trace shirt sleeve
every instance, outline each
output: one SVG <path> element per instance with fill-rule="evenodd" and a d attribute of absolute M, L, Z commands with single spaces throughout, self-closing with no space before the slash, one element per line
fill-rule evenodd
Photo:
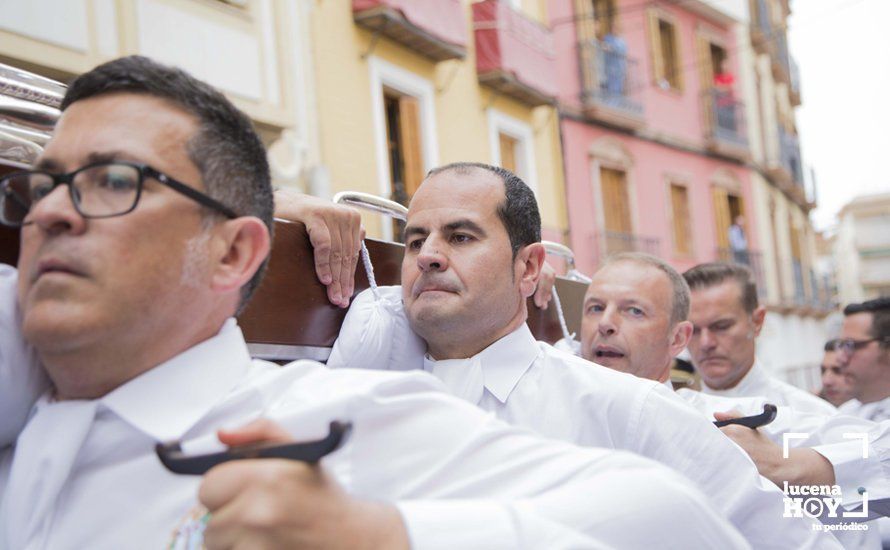
<path fill-rule="evenodd" d="M 348 489 L 355 495 L 395 502 L 403 516 L 413 549 L 477 548 L 481 549 L 634 547 L 747 548 L 737 532 L 686 479 L 653 462 L 624 452 L 600 449 L 582 449 L 563 442 L 546 440 L 504 423 L 466 403 L 435 389 L 424 372 L 403 375 L 372 393 L 351 415 L 355 420 L 351 442 Z M 663 528 L 638 529 L 642 521 Z"/>
<path fill-rule="evenodd" d="M 876 502 L 890 500 L 890 421 L 874 422 L 849 416 L 838 415 L 829 420 L 812 437 L 818 445 L 811 447 L 830 461 L 834 468 L 836 483 L 841 489 L 844 507 L 848 509 L 860 506 L 866 501 Z M 862 442 L 865 436 L 867 443 Z M 885 516 L 887 512 L 879 512 Z"/>
<path fill-rule="evenodd" d="M 17 271 L 11 266 L 0 264 L 0 449 L 12 444 L 24 426 L 32 405 L 48 386 L 48 381 L 43 370 L 39 367 L 34 350 L 26 345 L 21 332 L 21 317 L 16 298 Z"/>
<path fill-rule="evenodd" d="M 640 414 L 636 429 L 629 440 L 622 447 L 651 458 L 675 469 L 693 481 L 755 548 L 837 548 L 837 540 L 817 530 L 817 521 L 806 517 L 797 518 L 784 517 L 784 494 L 774 485 L 761 476 L 748 456 L 709 421 L 671 392 L 659 385 L 654 385 Z"/>

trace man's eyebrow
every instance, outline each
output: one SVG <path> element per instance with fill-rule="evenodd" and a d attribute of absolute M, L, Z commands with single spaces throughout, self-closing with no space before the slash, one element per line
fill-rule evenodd
<path fill-rule="evenodd" d="M 105 152 L 93 152 L 88 155 L 87 162 L 89 164 L 105 162 L 111 162 L 125 160 L 130 160 L 132 157 L 121 152 L 117 151 L 109 151 Z"/>
<path fill-rule="evenodd" d="M 461 219 L 451 222 L 443 226 L 443 229 L 447 232 L 452 232 L 463 229 L 476 233 L 482 236 L 486 236 L 487 234 L 483 228 L 471 220 L 467 219 Z"/>
<path fill-rule="evenodd" d="M 427 229 L 423 227 L 417 226 L 410 226 L 410 225 L 405 228 L 404 232 L 404 236 L 403 240 L 406 241 L 409 237 L 417 235 L 426 235 L 429 233 Z"/>
<path fill-rule="evenodd" d="M 52 172 L 62 172 L 62 167 L 61 163 L 51 158 L 42 158 L 34 165 L 34 169 L 43 171 Z"/>
<path fill-rule="evenodd" d="M 85 165 L 106 162 L 113 162 L 133 158 L 130 156 L 118 151 L 109 151 L 107 152 L 93 152 L 88 155 Z M 42 158 L 35 165 L 35 170 L 42 170 L 52 172 L 62 172 L 64 168 L 62 163 L 52 158 Z"/>

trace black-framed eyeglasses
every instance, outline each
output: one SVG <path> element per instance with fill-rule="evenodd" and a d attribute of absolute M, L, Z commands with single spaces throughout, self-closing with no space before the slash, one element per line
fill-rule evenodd
<path fill-rule="evenodd" d="M 78 213 L 85 218 L 104 218 L 124 215 L 134 210 L 140 199 L 145 178 L 151 178 L 197 202 L 230 218 L 239 217 L 236 213 L 225 205 L 203 193 L 145 164 L 119 161 L 105 161 L 90 164 L 65 174 L 56 174 L 40 170 L 19 172 L 0 177 L 0 223 L 14 228 L 31 223 L 25 221 L 33 206 L 60 185 L 67 184 L 72 202 Z"/>
<path fill-rule="evenodd" d="M 832 342 L 835 350 L 848 354 L 852 354 L 856 351 L 865 347 L 872 342 L 884 340 L 881 338 L 871 338 L 863 340 L 847 339 L 838 339 Z"/>

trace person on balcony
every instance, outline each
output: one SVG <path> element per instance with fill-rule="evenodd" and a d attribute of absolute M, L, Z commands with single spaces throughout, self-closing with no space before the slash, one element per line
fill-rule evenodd
<path fill-rule="evenodd" d="M 737 131 L 735 106 L 736 104 L 733 88 L 735 81 L 734 75 L 728 68 L 728 61 L 724 59 L 719 62 L 719 70 L 714 75 L 713 87 L 714 89 L 714 98 L 718 129 L 734 133 Z"/>
<path fill-rule="evenodd" d="M 728 240 L 732 254 L 732 261 L 742 264 L 750 265 L 750 258 L 745 228 L 745 220 L 743 216 L 738 215 L 728 229 Z"/>
<path fill-rule="evenodd" d="M 605 89 L 608 99 L 616 100 L 624 97 L 627 93 L 627 45 L 625 40 L 617 34 L 617 23 L 613 23 L 611 27 L 602 38 L 602 47 L 605 70 Z"/>

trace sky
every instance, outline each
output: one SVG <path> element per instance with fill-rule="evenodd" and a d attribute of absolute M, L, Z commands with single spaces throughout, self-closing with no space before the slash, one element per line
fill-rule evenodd
<path fill-rule="evenodd" d="M 890 33 L 887 28 L 890 17 L 890 0 L 793 0 L 788 29 L 790 51 L 800 67 L 802 104 L 797 110 L 797 120 L 804 165 L 815 172 L 818 206 L 811 214 L 816 230 L 831 229 L 841 207 L 858 195 L 890 192 Z"/>

